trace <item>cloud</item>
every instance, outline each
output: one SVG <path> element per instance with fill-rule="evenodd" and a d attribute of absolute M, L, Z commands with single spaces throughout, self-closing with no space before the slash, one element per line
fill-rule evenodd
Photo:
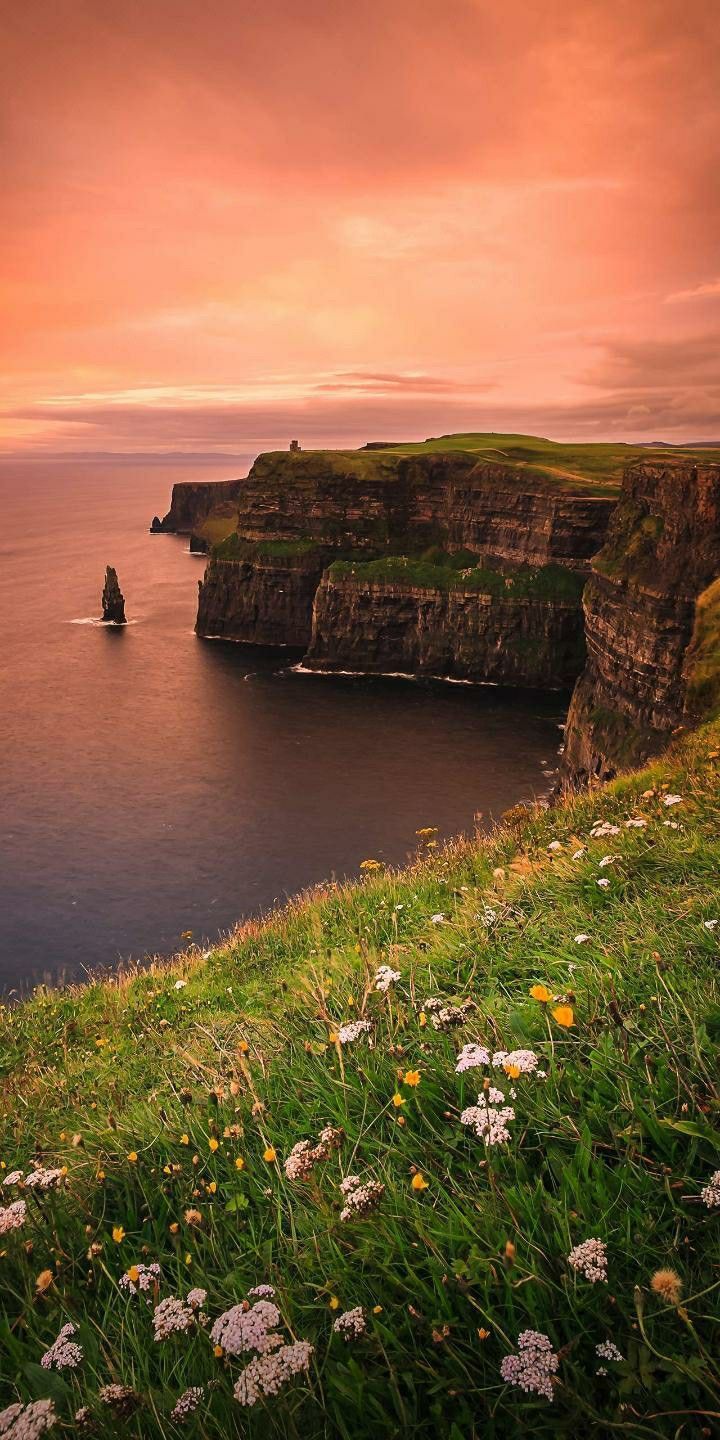
<path fill-rule="evenodd" d="M 720 277 L 700 284 L 692 288 L 676 291 L 665 297 L 667 303 L 675 303 L 707 298 L 720 298 Z"/>

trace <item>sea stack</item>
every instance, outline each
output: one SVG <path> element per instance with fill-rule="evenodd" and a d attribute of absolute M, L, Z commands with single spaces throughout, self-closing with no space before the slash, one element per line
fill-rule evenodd
<path fill-rule="evenodd" d="M 102 596 L 102 607 L 103 613 L 102 618 L 104 622 L 120 625 L 126 624 L 124 598 L 120 588 L 116 571 L 112 566 L 106 566 L 105 581 Z"/>

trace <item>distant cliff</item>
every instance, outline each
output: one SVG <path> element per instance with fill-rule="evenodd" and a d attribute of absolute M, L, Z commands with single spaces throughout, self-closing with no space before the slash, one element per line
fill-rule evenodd
<path fill-rule="evenodd" d="M 566 726 L 565 770 L 568 778 L 579 783 L 590 777 L 609 778 L 619 769 L 636 764 L 663 748 L 671 731 L 693 715 L 702 706 L 701 670 L 709 647 L 717 643 L 717 604 L 712 595 L 698 608 L 699 599 L 720 573 L 720 464 L 696 464 L 670 459 L 662 463 L 638 463 L 628 467 L 619 503 L 610 522 L 606 543 L 595 559 L 583 599 L 588 663 L 575 689 Z"/>
<path fill-rule="evenodd" d="M 199 531 L 206 518 L 225 502 L 236 501 L 245 482 L 241 479 L 225 481 L 203 481 L 180 482 L 173 485 L 170 508 L 162 520 L 155 516 L 150 527 L 153 533 L 168 533 L 191 534 Z"/>
<path fill-rule="evenodd" d="M 389 451 L 284 453 L 259 456 L 237 496 L 236 532 L 213 550 L 199 594 L 197 633 L 269 646 L 288 645 L 305 652 L 311 668 L 435 674 L 509 684 L 561 686 L 572 684 L 584 661 L 580 596 L 590 558 L 604 538 L 613 499 L 573 489 L 548 477 L 462 452 L 406 454 Z M 394 567 L 391 577 L 369 573 L 373 563 Z M 527 589 L 530 572 L 546 577 L 535 590 Z M 546 584 L 553 567 L 565 584 Z M 336 560 L 346 560 L 352 571 L 337 569 Z"/>

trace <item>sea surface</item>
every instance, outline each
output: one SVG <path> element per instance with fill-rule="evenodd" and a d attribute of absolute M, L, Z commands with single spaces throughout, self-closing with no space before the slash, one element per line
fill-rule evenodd
<path fill-rule="evenodd" d="M 188 930 L 198 943 L 214 940 L 242 917 L 256 915 L 316 881 L 356 875 L 364 857 L 400 863 L 414 850 L 416 829 L 435 824 L 443 837 L 486 824 L 510 805 L 547 792 L 555 766 L 566 697 L 446 684 L 294 674 L 290 657 L 199 639 L 193 633 L 197 588 L 205 560 L 189 554 L 186 537 L 148 535 L 151 516 L 166 512 L 173 480 L 229 478 L 243 467 L 26 463 L 0 465 L 0 992 L 24 991 L 40 981 L 74 978 L 125 959 L 176 951 Z M 106 563 L 116 566 L 131 624 L 120 630 L 96 624 Z"/>

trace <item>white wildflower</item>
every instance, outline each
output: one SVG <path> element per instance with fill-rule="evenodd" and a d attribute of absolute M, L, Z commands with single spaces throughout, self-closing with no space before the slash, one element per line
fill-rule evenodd
<path fill-rule="evenodd" d="M 607 888 L 611 885 L 609 879 L 605 878 L 598 878 L 597 883 L 598 887 L 603 888 Z"/>
<path fill-rule="evenodd" d="M 618 1347 L 610 1340 L 598 1343 L 595 1348 L 596 1354 L 599 1358 L 617 1362 L 621 1362 L 624 1358 Z"/>
<path fill-rule="evenodd" d="M 679 827 L 677 822 L 669 820 L 664 820 L 666 821 L 662 822 L 665 828 L 670 828 L 677 831 Z"/>
<path fill-rule="evenodd" d="M 280 1322 L 280 1311 L 270 1300 L 260 1299 L 251 1308 L 244 1304 L 235 1305 L 221 1315 L 215 1322 L 210 1333 L 213 1344 L 221 1346 L 225 1353 L 235 1356 L 254 1351 L 262 1355 L 282 1344 L 282 1339 L 275 1331 Z"/>
<path fill-rule="evenodd" d="M 178 991 L 186 987 L 188 982 L 184 979 L 178 979 L 174 985 L 174 990 Z"/>
<path fill-rule="evenodd" d="M 27 1212 L 26 1202 L 22 1200 L 16 1200 L 7 1207 L 0 1207 L 0 1236 L 21 1227 L 25 1223 Z"/>
<path fill-rule="evenodd" d="M 588 942 L 591 938 L 589 934 L 583 933 L 578 933 L 574 938 L 574 943 L 579 944 L 584 944 Z"/>
<path fill-rule="evenodd" d="M 496 1106 L 486 1099 L 484 1092 L 480 1093 L 477 1105 L 466 1108 L 461 1114 L 459 1123 L 472 1127 L 476 1134 L 488 1147 L 507 1142 L 512 1138 L 507 1124 L 516 1118 L 514 1108 L 510 1106 Z"/>
<path fill-rule="evenodd" d="M 591 828 L 590 833 L 593 838 L 601 838 L 610 835 L 616 835 L 620 833 L 620 827 L 607 821 L 596 822 Z"/>
<path fill-rule="evenodd" d="M 584 847 L 582 847 L 577 850 L 573 853 L 572 858 L 573 862 L 582 858 L 586 852 Z"/>
<path fill-rule="evenodd" d="M 620 857 L 613 855 L 607 855 L 602 857 L 599 863 L 599 868 L 605 868 L 609 865 L 614 863 Z"/>
<path fill-rule="evenodd" d="M 354 1308 L 344 1312 L 336 1318 L 333 1324 L 333 1331 L 342 1337 L 346 1343 L 360 1338 L 366 1331 L 366 1321 L 363 1309 L 360 1305 Z"/>
<path fill-rule="evenodd" d="M 248 1364 L 234 1387 L 234 1396 L 242 1406 L 253 1406 L 262 1398 L 273 1396 L 294 1376 L 308 1371 L 313 1351 L 313 1346 L 303 1340 L 283 1346 L 271 1353 L 258 1355 Z"/>
<path fill-rule="evenodd" d="M 261 1298 L 270 1299 L 274 1298 L 276 1292 L 273 1286 L 269 1284 L 261 1284 L 248 1291 L 248 1298 Z"/>
<path fill-rule="evenodd" d="M 0 1413 L 0 1435 L 5 1440 L 36 1440 L 55 1424 L 57 1417 L 52 1399 L 40 1399 L 25 1405 L 14 1402 Z"/>
<path fill-rule="evenodd" d="M 119 1278 L 119 1287 L 132 1296 L 136 1296 L 140 1293 L 144 1294 L 148 1305 L 152 1305 L 152 1297 L 160 1280 L 161 1274 L 160 1266 L 156 1261 L 148 1265 L 142 1264 L 137 1264 Z"/>
<path fill-rule="evenodd" d="M 533 1051 L 525 1049 L 518 1049 L 510 1052 L 504 1051 L 493 1052 L 492 1061 L 493 1068 L 501 1068 L 507 1072 L 516 1068 L 520 1073 L 532 1073 L 537 1071 L 538 1063 L 538 1057 Z"/>
<path fill-rule="evenodd" d="M 704 1204 L 709 1208 L 720 1206 L 720 1168 L 711 1177 L 710 1182 L 701 1190 L 701 1198 Z"/>
<path fill-rule="evenodd" d="M 462 1073 L 470 1069 L 490 1065 L 490 1059 L 489 1050 L 475 1042 L 464 1045 L 458 1056 L 456 1067 L 456 1073 Z"/>
<path fill-rule="evenodd" d="M 715 930 L 719 923 L 717 919 L 711 919 L 703 922 L 704 928 L 711 932 Z M 9 1184 L 9 1181 L 4 1182 Z"/>
<path fill-rule="evenodd" d="M 164 1341 L 174 1334 L 185 1332 L 191 1328 L 199 1317 L 198 1312 L 206 1297 L 206 1291 L 196 1289 L 191 1291 L 186 1302 L 176 1297 L 168 1297 L 158 1304 L 153 1314 L 153 1323 L 156 1341 Z"/>
<path fill-rule="evenodd" d="M 562 844 L 559 840 L 555 839 L 548 844 L 547 849 L 552 852 L 556 852 L 562 850 Z"/>
<path fill-rule="evenodd" d="M 445 923 L 446 918 L 443 912 L 437 912 L 430 917 L 430 922 L 435 925 Z"/>
<path fill-rule="evenodd" d="M 54 1369 L 59 1371 L 67 1368 L 74 1369 L 82 1362 L 84 1353 L 81 1345 L 71 1338 L 77 1333 L 75 1325 L 67 1322 L 61 1329 L 56 1339 L 46 1352 L 42 1356 L 40 1362 L 41 1366 L 46 1369 Z"/>
<path fill-rule="evenodd" d="M 341 1046 L 352 1043 L 363 1036 L 369 1035 L 372 1030 L 371 1021 L 360 1019 L 348 1023 L 340 1028 L 338 1032 L 338 1041 Z"/>
<path fill-rule="evenodd" d="M 674 794 L 666 794 L 663 798 L 663 806 L 670 808 L 682 802 L 682 796 Z"/>
<path fill-rule="evenodd" d="M 327 1159 L 332 1150 L 340 1147 L 343 1137 L 343 1129 L 327 1126 L 322 1130 L 317 1144 L 307 1140 L 297 1142 L 284 1162 L 285 1175 L 292 1181 L 306 1178 L 317 1164 Z"/>
<path fill-rule="evenodd" d="M 573 1248 L 568 1256 L 568 1262 L 570 1266 L 592 1283 L 602 1282 L 607 1284 L 607 1249 L 605 1244 L 602 1240 L 595 1238 L 589 1238 Z"/>
<path fill-rule="evenodd" d="M 18 1169 L 11 1171 L 4 1177 L 2 1182 L 4 1187 L 12 1187 L 21 1184 L 23 1179 L 23 1171 Z"/>
<path fill-rule="evenodd" d="M 178 1423 L 182 1424 L 196 1411 L 204 1396 L 204 1386 L 190 1386 L 178 1399 L 170 1415 L 170 1419 Z"/>
<path fill-rule="evenodd" d="M 625 823 L 625 828 L 630 829 L 640 829 L 647 828 L 647 821 L 641 818 L 630 818 Z"/>
<path fill-rule="evenodd" d="M 374 980 L 374 987 L 376 991 L 387 992 L 401 977 L 400 972 L 392 969 L 389 965 L 381 965 L 377 971 Z"/>
<path fill-rule="evenodd" d="M 536 1393 L 551 1401 L 553 1400 L 552 1376 L 557 1373 L 559 1361 L 548 1337 L 540 1332 L 526 1329 L 518 1337 L 518 1354 L 504 1357 L 501 1363 L 500 1371 L 504 1381 L 528 1393 Z"/>
<path fill-rule="evenodd" d="M 67 1175 L 63 1168 L 48 1168 L 38 1167 L 26 1175 L 24 1183 L 26 1188 L 43 1190 L 54 1189 L 62 1185 Z"/>
<path fill-rule="evenodd" d="M 345 1206 L 341 1212 L 340 1219 L 345 1222 L 357 1218 L 362 1218 L 376 1209 L 380 1203 L 385 1190 L 385 1185 L 373 1180 L 362 1182 L 358 1176 L 352 1175 L 345 1178 L 340 1184 L 340 1190 L 345 1200 Z"/>

